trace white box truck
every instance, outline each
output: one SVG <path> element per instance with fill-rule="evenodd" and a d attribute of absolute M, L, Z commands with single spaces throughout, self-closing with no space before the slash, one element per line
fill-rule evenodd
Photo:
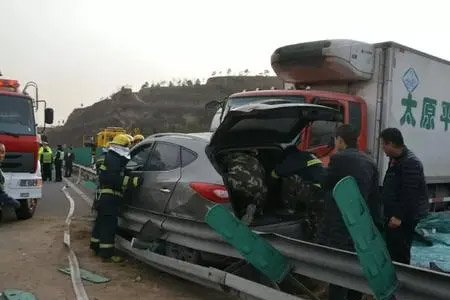
<path fill-rule="evenodd" d="M 342 112 L 344 123 L 351 123 L 360 130 L 359 143 L 360 149 L 371 154 L 378 163 L 381 183 L 388 165 L 388 160 L 381 148 L 379 136 L 383 129 L 389 127 L 399 128 L 403 134 L 407 145 L 419 158 L 423 163 L 430 194 L 430 202 L 450 201 L 450 62 L 444 60 L 393 42 L 371 44 L 350 40 L 326 40 L 285 46 L 276 50 L 271 57 L 272 66 L 277 75 L 285 82 L 285 90 L 248 91 L 231 95 L 222 105 L 220 113 L 215 116 L 211 127 L 214 129 L 232 107 L 252 102 L 273 99 L 297 102 L 314 103 L 334 107 Z M 302 132 L 301 149 L 312 151 L 327 164 L 329 157 L 334 151 L 330 141 L 338 124 L 324 121 L 314 123 Z"/>

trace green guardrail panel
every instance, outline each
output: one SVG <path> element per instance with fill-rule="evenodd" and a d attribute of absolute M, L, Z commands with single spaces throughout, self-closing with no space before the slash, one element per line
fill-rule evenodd
<path fill-rule="evenodd" d="M 394 266 L 391 259 L 384 240 L 375 225 L 365 201 L 360 192 L 357 183 L 353 177 L 347 176 L 337 183 L 333 191 L 333 195 L 343 217 L 345 224 L 349 231 L 354 243 L 359 260 L 369 284 L 377 299 L 383 300 L 388 299 L 394 294 L 398 286 L 398 282 Z"/>
<path fill-rule="evenodd" d="M 19 290 L 13 289 L 7 289 L 3 291 L 2 294 L 3 299 L 8 300 L 37 300 L 37 298 L 31 293 Z"/>
<path fill-rule="evenodd" d="M 84 181 L 84 186 L 88 189 L 92 190 L 96 190 L 97 189 L 97 185 L 96 182 L 87 180 Z"/>
<path fill-rule="evenodd" d="M 72 150 L 75 156 L 75 163 L 85 166 L 90 166 L 92 163 L 92 148 L 86 147 L 76 147 L 72 149 Z"/>
<path fill-rule="evenodd" d="M 111 281 L 111 279 L 94 273 L 84 269 L 80 268 L 80 277 L 84 280 L 94 283 L 98 284 L 101 283 L 106 283 L 110 281 Z M 57 270 L 67 275 L 71 275 L 71 271 L 70 268 L 61 268 Z"/>
<path fill-rule="evenodd" d="M 223 237 L 229 243 L 245 257 L 248 262 L 265 275 L 272 280 L 280 283 L 290 271 L 291 267 L 285 257 L 276 249 L 270 244 L 233 216 L 229 210 L 222 205 L 216 205 L 210 209 L 205 218 L 205 222 Z"/>

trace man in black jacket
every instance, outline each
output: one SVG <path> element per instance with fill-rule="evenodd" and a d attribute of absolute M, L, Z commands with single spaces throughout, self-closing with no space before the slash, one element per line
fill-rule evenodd
<path fill-rule="evenodd" d="M 407 264 L 410 264 L 410 252 L 415 228 L 419 220 L 428 214 L 429 208 L 428 193 L 422 164 L 418 158 L 405 146 L 403 137 L 400 131 L 395 128 L 387 128 L 381 134 L 381 138 L 384 152 L 390 158 L 389 167 L 385 175 L 382 194 L 382 199 L 384 206 L 384 214 L 386 218 L 386 243 L 392 259 L 399 262 Z"/>
<path fill-rule="evenodd" d="M 357 147 L 358 131 L 352 126 L 347 124 L 337 128 L 336 139 L 336 147 L 339 152 L 332 156 L 327 171 L 327 175 L 322 186 L 325 192 L 325 209 L 324 218 L 319 235 L 319 243 L 332 247 L 354 252 L 354 244 L 337 205 L 332 195 L 332 192 L 337 182 L 347 176 L 353 176 L 357 183 L 360 191 L 367 204 L 374 222 L 378 226 L 381 222 L 381 204 L 378 191 L 378 174 L 375 162 L 366 154 L 359 152 Z M 347 299 L 352 300 L 361 299 L 361 293 L 354 291 L 350 291 L 342 287 L 330 285 L 329 292 L 329 300 L 336 300 Z"/>
<path fill-rule="evenodd" d="M 71 177 L 73 166 L 73 164 L 75 157 L 72 146 L 71 146 L 67 149 L 66 150 L 64 155 L 65 169 L 65 173 L 64 177 Z"/>

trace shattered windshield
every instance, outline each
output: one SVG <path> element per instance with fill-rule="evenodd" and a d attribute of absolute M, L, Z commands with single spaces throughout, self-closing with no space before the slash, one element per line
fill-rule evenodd
<path fill-rule="evenodd" d="M 35 122 L 33 113 L 33 109 L 31 100 L 26 98 L 6 95 L 0 95 L 0 130 L 8 133 L 22 135 L 35 135 Z"/>

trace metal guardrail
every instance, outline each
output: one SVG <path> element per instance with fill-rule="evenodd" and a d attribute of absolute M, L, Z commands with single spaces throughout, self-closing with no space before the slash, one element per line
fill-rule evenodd
<path fill-rule="evenodd" d="M 238 297 L 242 299 L 275 300 L 304 300 L 302 299 L 268 287 L 215 268 L 201 266 L 162 255 L 157 254 L 148 250 L 144 250 L 133 248 L 129 241 L 116 236 L 116 244 L 118 248 L 145 263 L 163 271 L 185 279 Z"/>
<path fill-rule="evenodd" d="M 269 233 L 258 233 L 265 238 L 276 248 L 289 258 L 294 266 L 294 272 L 306 276 L 370 294 L 371 290 L 363 273 L 356 254 L 278 235 Z M 149 221 L 149 214 L 151 222 L 160 227 L 165 233 L 162 239 L 198 250 L 234 257 L 242 258 L 240 254 L 223 240 L 218 234 L 201 223 L 158 214 L 142 213 L 137 210 L 125 214 L 127 222 L 131 222 L 130 226 L 140 230 L 139 226 Z M 396 295 L 398 300 L 422 300 L 426 299 L 441 300 L 450 300 L 450 275 L 394 262 L 400 285 Z"/>

